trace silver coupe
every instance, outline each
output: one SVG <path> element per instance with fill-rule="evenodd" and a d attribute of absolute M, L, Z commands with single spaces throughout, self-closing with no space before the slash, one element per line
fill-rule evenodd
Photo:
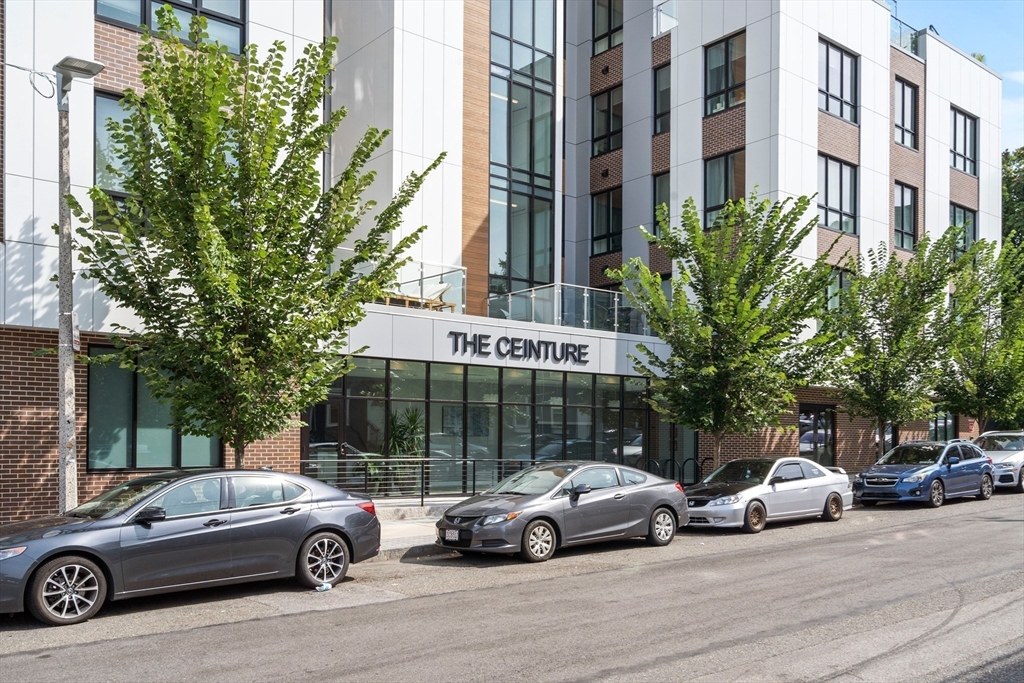
<path fill-rule="evenodd" d="M 583 461 L 548 463 L 529 467 L 502 481 L 491 489 L 449 508 L 437 523 L 437 544 L 464 553 L 474 552 L 519 553 L 527 561 L 540 562 L 551 558 L 557 548 L 608 540 L 645 536 L 650 544 L 663 547 L 672 541 L 679 526 L 688 523 L 686 497 L 681 484 L 629 467 L 601 462 Z"/>

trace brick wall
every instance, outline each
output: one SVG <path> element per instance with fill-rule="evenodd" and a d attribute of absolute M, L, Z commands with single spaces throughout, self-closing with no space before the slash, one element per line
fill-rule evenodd
<path fill-rule="evenodd" d="M 590 158 L 590 190 L 592 194 L 604 191 L 622 185 L 623 157 L 623 152 L 621 148 Z"/>
<path fill-rule="evenodd" d="M 917 87 L 917 99 L 915 113 L 915 129 L 917 141 L 917 149 L 912 149 L 897 143 L 890 135 L 890 207 L 894 205 L 895 183 L 899 182 L 917 190 L 915 201 L 915 234 L 919 240 L 925 231 L 925 161 L 923 147 L 925 136 L 925 64 L 895 47 L 890 48 L 890 129 L 894 130 L 896 118 L 895 105 L 895 90 L 897 77 L 906 82 Z M 894 212 L 890 212 L 890 252 L 895 248 L 894 236 L 895 222 Z"/>
<path fill-rule="evenodd" d="M 5 139 L 4 135 L 5 125 L 5 79 L 6 69 L 3 65 L 5 61 L 5 33 L 6 27 L 5 0 L 0 0 L 0 242 L 4 241 L 4 223 L 5 217 L 4 204 L 4 175 L 5 171 L 4 158 Z"/>
<path fill-rule="evenodd" d="M 595 94 L 622 83 L 623 77 L 623 46 L 619 45 L 592 58 L 590 64 L 590 93 Z"/>
<path fill-rule="evenodd" d="M 101 21 L 95 21 L 94 46 L 95 59 L 105 65 L 105 69 L 95 79 L 94 84 L 97 89 L 109 92 L 120 93 L 129 87 L 139 91 L 143 88 L 139 77 L 141 69 L 137 60 L 137 55 L 141 37 L 140 32 L 105 23 Z"/>
<path fill-rule="evenodd" d="M 703 158 L 708 159 L 744 147 L 746 142 L 745 135 L 745 105 L 739 105 L 705 118 L 702 123 Z"/>
<path fill-rule="evenodd" d="M 659 67 L 671 61 L 671 33 L 667 33 L 652 41 L 652 68 Z"/>
<path fill-rule="evenodd" d="M 652 175 L 657 175 L 666 172 L 670 170 L 670 157 L 671 131 L 652 136 L 651 146 L 652 170 Z"/>
<path fill-rule="evenodd" d="M 463 4 L 463 131 L 462 184 L 462 263 L 467 269 L 466 298 L 466 314 L 487 316 L 489 234 L 489 133 L 487 125 L 480 125 L 481 112 L 485 116 L 489 109 L 490 93 L 489 76 L 490 6 L 488 0 L 473 0 Z"/>
<path fill-rule="evenodd" d="M 661 247 L 653 243 L 648 243 L 648 265 L 651 271 L 662 274 L 663 278 L 672 274 L 672 262 L 665 250 Z"/>
<path fill-rule="evenodd" d="M 950 201 L 961 206 L 977 211 L 979 207 L 979 191 L 978 178 L 967 174 L 950 167 Z M 948 218 L 944 216 L 939 219 L 939 225 L 945 225 Z"/>
<path fill-rule="evenodd" d="M 34 351 L 57 347 L 57 330 L 0 326 L 0 370 L 4 378 L 0 390 L 0 495 L 0 523 L 56 513 L 58 502 L 58 459 L 57 436 L 58 379 L 57 355 L 35 356 Z M 79 501 L 84 502 L 107 488 L 140 475 L 141 471 L 87 472 L 87 365 L 76 364 L 76 426 L 78 461 Z M 249 469 L 268 465 L 279 471 L 298 472 L 301 449 L 300 429 L 292 429 L 268 440 L 251 445 L 247 452 L 246 465 Z M 82 354 L 87 354 L 90 344 L 110 344 L 106 335 L 82 333 Z M 227 457 L 229 466 L 234 464 L 229 450 Z"/>
<path fill-rule="evenodd" d="M 614 284 L 614 281 L 609 278 L 605 275 L 606 268 L 619 268 L 623 263 L 622 251 L 618 251 L 596 256 L 590 257 L 589 278 L 589 285 L 592 287 L 603 287 Z"/>
<path fill-rule="evenodd" d="M 859 129 L 856 125 L 838 117 L 819 110 L 818 115 L 818 147 L 820 152 L 859 167 Z"/>
<path fill-rule="evenodd" d="M 822 256 L 831 248 L 827 261 L 830 265 L 850 268 L 849 263 L 856 260 L 859 253 L 859 236 L 841 233 L 831 229 L 819 226 L 817 230 L 817 256 Z"/>

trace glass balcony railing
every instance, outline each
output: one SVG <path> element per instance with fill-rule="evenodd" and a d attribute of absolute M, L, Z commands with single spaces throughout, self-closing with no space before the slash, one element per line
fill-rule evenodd
<path fill-rule="evenodd" d="M 650 335 L 645 318 L 639 310 L 632 308 L 623 293 L 565 284 L 553 284 L 506 294 L 491 295 L 488 301 L 488 317 L 525 322 L 531 322 L 584 329 Z"/>
<path fill-rule="evenodd" d="M 915 55 L 920 56 L 919 50 L 918 31 L 909 26 L 894 16 L 890 16 L 890 39 L 892 44 L 905 50 Z"/>
<path fill-rule="evenodd" d="M 676 14 L 675 0 L 654 0 L 655 5 L 653 16 L 653 37 L 658 37 L 678 25 Z"/>
<path fill-rule="evenodd" d="M 388 287 L 378 303 L 409 308 L 465 313 L 466 301 L 466 267 L 437 264 L 412 260 L 399 269 L 397 281 Z M 339 261 L 351 257 L 354 252 L 348 248 L 338 249 Z M 364 264 L 357 270 L 361 275 L 374 269 L 372 264 Z"/>

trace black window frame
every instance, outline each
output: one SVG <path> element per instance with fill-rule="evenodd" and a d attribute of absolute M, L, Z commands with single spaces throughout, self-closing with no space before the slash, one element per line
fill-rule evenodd
<path fill-rule="evenodd" d="M 848 291 L 852 285 L 852 281 L 853 273 L 849 270 L 839 267 L 832 267 L 832 277 L 827 288 L 826 295 L 827 296 L 826 307 L 829 310 L 836 310 L 841 304 L 842 291 Z"/>
<path fill-rule="evenodd" d="M 818 153 L 819 166 L 823 158 L 825 164 L 824 187 L 818 187 L 818 198 L 819 226 L 837 232 L 854 235 L 859 235 L 858 214 L 858 193 L 859 184 L 858 171 L 859 167 L 832 156 Z M 828 182 L 831 166 L 829 162 L 835 162 L 839 164 L 839 178 L 840 196 L 837 203 L 832 205 L 828 190 L 830 183 Z M 850 168 L 850 202 L 852 213 L 843 209 L 843 198 L 846 184 L 843 180 L 843 167 Z M 839 215 L 839 229 L 831 227 L 828 220 L 829 214 Z M 844 229 L 845 223 L 844 218 L 851 218 L 852 230 Z M 819 168 L 819 186 L 821 177 Z"/>
<path fill-rule="evenodd" d="M 722 210 L 729 201 L 736 201 L 745 197 L 745 184 L 746 180 L 745 169 L 745 146 L 704 160 L 703 178 L 704 182 L 704 214 L 705 228 L 710 229 L 713 225 L 718 213 Z M 708 169 L 711 162 L 725 158 L 724 171 L 724 184 L 727 185 L 730 177 L 734 175 L 735 156 L 742 153 L 744 157 L 744 189 L 733 193 L 737 196 L 731 197 L 725 192 L 724 201 L 720 204 L 710 205 L 708 195 L 710 187 L 708 180 Z M 715 216 L 709 220 L 709 215 L 714 212 Z"/>
<path fill-rule="evenodd" d="M 671 132 L 671 62 L 653 70 L 653 85 L 654 97 L 653 110 L 654 116 L 653 135 Z M 663 92 L 658 90 L 659 76 L 663 73 L 668 73 L 668 85 L 667 92 L 669 101 L 667 106 L 663 111 L 660 107 L 661 104 L 659 95 Z"/>
<path fill-rule="evenodd" d="M 977 211 L 968 208 L 954 203 L 950 203 L 950 226 L 962 227 L 966 228 L 963 235 L 958 241 L 956 248 L 957 255 L 963 255 L 979 239 L 979 235 L 977 223 Z M 957 213 L 962 212 L 962 216 L 958 223 Z"/>
<path fill-rule="evenodd" d="M 917 242 L 917 188 L 898 181 L 894 185 L 893 220 L 893 239 L 895 248 L 906 251 L 915 251 Z M 911 214 L 910 229 L 904 224 L 903 218 L 905 214 L 897 210 L 898 202 L 902 197 L 904 202 L 901 206 L 906 206 L 906 195 L 909 191 L 910 197 Z M 910 247 L 906 246 L 909 238 Z"/>
<path fill-rule="evenodd" d="M 934 406 L 929 423 L 929 440 L 936 441 L 946 441 L 957 438 L 957 415 L 942 409 L 938 406 Z"/>
<path fill-rule="evenodd" d="M 97 113 L 98 109 L 97 104 L 100 99 L 109 100 L 116 102 L 120 102 L 123 98 L 123 94 L 106 91 L 98 89 L 94 89 L 94 96 L 93 100 L 94 112 L 94 135 L 93 142 L 94 146 L 93 181 L 93 186 L 99 186 L 99 182 L 98 178 L 99 174 L 97 165 L 99 161 L 98 156 L 95 152 L 95 145 L 97 141 L 97 136 L 100 131 L 101 125 L 105 131 L 106 119 L 101 121 Z M 106 194 L 116 200 L 121 201 L 126 200 L 129 195 L 123 191 L 101 187 L 100 188 Z"/>
<path fill-rule="evenodd" d="M 670 195 L 671 189 L 670 183 L 671 173 L 670 171 L 652 175 L 652 196 L 653 200 L 652 215 L 652 224 L 651 234 L 656 236 L 660 235 L 660 225 L 657 219 L 657 210 L 660 205 L 664 204 L 669 212 L 671 212 L 670 200 L 670 196 L 663 197 L 664 201 L 659 202 L 658 191 L 659 180 L 665 179 L 669 184 L 665 193 Z"/>
<path fill-rule="evenodd" d="M 818 106 L 819 110 L 855 124 L 859 123 L 858 108 L 859 68 L 859 56 L 823 38 L 819 38 L 819 61 Z M 830 89 L 829 77 L 830 71 L 829 67 L 832 57 L 831 49 L 838 51 L 840 63 L 839 68 L 839 97 L 832 93 Z M 851 99 L 847 99 L 843 93 L 843 82 L 845 78 L 845 62 L 844 57 L 849 57 L 852 71 L 850 78 L 850 95 Z M 825 64 L 821 65 L 821 46 L 824 46 Z M 822 67 L 825 78 L 825 83 L 821 82 Z M 833 105 L 838 109 L 838 113 L 832 110 Z"/>
<path fill-rule="evenodd" d="M 619 186 L 591 195 L 591 256 L 598 256 L 611 253 L 621 252 L 622 248 L 621 242 L 622 236 L 622 192 L 623 188 Z M 598 197 L 607 196 L 607 204 L 609 212 L 608 221 L 608 232 L 601 235 L 596 234 L 598 223 L 597 217 L 598 205 Z M 613 208 L 613 196 L 616 191 L 619 195 L 619 224 L 616 230 L 612 224 Z M 598 250 L 598 240 L 607 241 L 604 249 Z"/>
<path fill-rule="evenodd" d="M 614 106 L 613 99 L 614 93 L 618 92 L 620 100 L 620 106 L 624 107 L 623 96 L 623 85 L 619 84 L 606 90 L 592 95 L 591 140 L 591 156 L 596 157 L 622 148 L 624 124 L 624 116 L 620 116 L 618 120 L 619 128 L 613 128 L 614 118 L 612 113 Z M 601 135 L 596 134 L 599 112 L 598 106 L 603 97 L 607 103 L 607 113 L 602 115 L 607 116 L 608 123 L 607 132 Z M 599 142 L 604 144 L 599 150 Z"/>
<path fill-rule="evenodd" d="M 745 104 L 746 61 L 744 64 L 744 72 L 742 81 L 728 85 L 714 92 L 710 91 L 710 61 L 708 57 L 709 51 L 725 43 L 725 57 L 724 66 L 727 75 L 726 82 L 731 74 L 731 67 L 733 56 L 733 41 L 742 36 L 745 42 L 745 30 L 708 45 L 704 49 L 704 98 L 705 102 L 704 115 L 706 117 L 725 112 L 731 109 Z M 722 95 L 724 105 L 721 110 L 709 111 L 711 100 Z M 742 91 L 742 99 L 731 103 L 733 92 Z M 746 46 L 744 46 L 744 59 L 746 56 Z"/>
<path fill-rule="evenodd" d="M 137 25 L 101 14 L 98 0 L 94 0 L 94 16 L 97 21 L 126 28 L 135 31 L 141 31 L 141 26 L 148 26 L 155 7 L 160 7 L 167 3 L 178 10 L 206 17 L 240 28 L 240 52 L 245 50 L 248 43 L 248 0 L 240 0 L 240 16 L 236 18 L 216 11 L 203 8 L 203 0 L 137 0 L 140 6 L 141 23 Z M 189 26 L 182 26 L 187 33 Z M 155 31 L 157 27 L 149 27 Z"/>
<path fill-rule="evenodd" d="M 224 466 L 225 446 L 217 437 L 211 437 L 216 441 L 220 463 L 208 466 L 193 466 L 181 467 L 181 440 L 183 435 L 177 427 L 171 428 L 173 434 L 172 465 L 138 466 L 138 405 L 140 373 L 126 370 L 132 374 L 131 391 L 131 408 L 130 431 L 128 443 L 128 466 L 120 468 L 93 467 L 92 463 L 91 450 L 89 439 L 89 417 L 92 409 L 89 401 L 92 372 L 86 374 L 86 393 L 85 468 L 87 473 L 125 472 L 132 471 L 159 471 L 189 469 L 208 469 L 213 470 Z M 116 349 L 115 346 L 104 344 L 90 344 L 86 352 L 90 357 L 94 352 L 109 349 Z M 89 369 L 95 366 L 90 363 Z"/>
<path fill-rule="evenodd" d="M 607 0 L 608 10 L 608 30 L 598 34 L 597 17 L 597 11 L 598 3 L 602 0 L 594 0 L 592 6 L 592 31 L 593 57 L 601 54 L 622 44 L 623 40 L 624 12 L 624 0 Z M 614 13 L 612 8 L 618 5 L 618 16 L 621 22 L 616 26 L 612 24 Z M 597 48 L 602 41 L 606 41 L 601 49 Z"/>
<path fill-rule="evenodd" d="M 917 86 L 897 77 L 895 81 L 894 104 L 894 141 L 901 146 L 914 150 L 918 150 L 917 136 L 918 92 Z M 907 105 L 908 100 L 911 104 L 909 114 Z M 900 97 L 896 100 L 895 93 L 899 93 Z M 901 105 L 897 108 L 897 102 Z"/>
<path fill-rule="evenodd" d="M 978 118 L 971 115 L 955 107 L 951 108 L 950 167 L 977 178 L 978 135 L 979 131 Z M 970 141 L 965 140 L 962 148 L 958 143 L 966 134 L 969 129 L 971 132 Z M 962 134 L 958 136 L 958 125 L 959 121 L 963 121 Z"/>

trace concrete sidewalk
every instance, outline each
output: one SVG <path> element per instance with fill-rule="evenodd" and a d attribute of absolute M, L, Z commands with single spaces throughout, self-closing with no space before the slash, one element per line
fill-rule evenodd
<path fill-rule="evenodd" d="M 374 500 L 377 515 L 381 525 L 381 551 L 373 561 L 383 561 L 407 558 L 415 558 L 446 554 L 454 552 L 434 544 L 437 537 L 435 524 L 447 508 L 463 500 L 468 496 L 459 497 L 427 498 L 421 507 L 419 498 L 399 499 L 382 499 Z"/>

